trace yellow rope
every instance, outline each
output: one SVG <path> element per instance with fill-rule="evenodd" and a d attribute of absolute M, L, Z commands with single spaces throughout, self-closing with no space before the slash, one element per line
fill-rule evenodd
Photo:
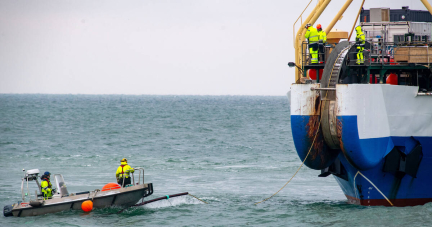
<path fill-rule="evenodd" d="M 320 121 L 318 125 L 317 133 L 315 134 L 314 139 L 310 148 L 305 158 L 300 166 L 295 173 L 291 178 L 284 186 L 271 196 L 259 202 L 255 203 L 255 205 L 256 205 L 265 201 L 271 198 L 281 191 L 296 175 L 304 164 L 304 163 L 306 160 L 308 156 L 309 155 L 315 141 L 317 135 L 319 131 L 319 127 L 321 122 L 321 118 Z"/>
<path fill-rule="evenodd" d="M 256 205 L 263 202 L 268 200 L 277 194 L 293 179 L 299 171 L 304 164 L 306 160 L 310 153 L 314 143 L 317 135 L 319 131 L 320 123 L 321 125 L 322 118 L 320 118 L 320 120 L 317 128 L 318 128 L 310 148 L 305 158 L 300 166 L 294 174 L 286 184 L 280 189 L 275 193 L 269 197 L 259 202 L 255 203 L 255 205 Z M 334 67 L 341 54 L 347 49 L 351 47 L 349 46 L 345 48 L 338 54 L 338 55 L 333 65 L 331 73 L 329 78 L 328 85 L 329 85 L 332 73 L 333 73 Z M 321 101 L 320 99 L 319 110 L 321 107 L 322 99 Z M 326 92 L 325 100 L 327 98 L 328 92 Z"/>
<path fill-rule="evenodd" d="M 206 204 L 208 204 L 208 203 L 204 201 L 189 193 L 187 194 L 193 197 Z"/>
<path fill-rule="evenodd" d="M 355 179 L 358 174 L 359 174 L 365 178 L 371 185 L 375 187 L 378 192 L 388 201 L 391 206 L 394 206 L 388 198 L 380 191 L 376 185 L 371 182 L 373 181 L 371 181 L 364 175 L 359 171 L 358 171 L 355 176 L 354 179 L 354 191 L 355 189 Z"/>

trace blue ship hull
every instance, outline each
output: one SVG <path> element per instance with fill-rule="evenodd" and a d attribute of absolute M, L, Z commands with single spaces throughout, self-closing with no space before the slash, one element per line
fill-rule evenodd
<path fill-rule="evenodd" d="M 350 203 L 363 205 L 406 206 L 421 205 L 432 201 L 432 181 L 430 176 L 432 172 L 432 97 L 423 98 L 413 97 L 411 103 L 419 108 L 406 114 L 405 109 L 399 110 L 400 105 L 396 103 L 386 103 L 386 95 L 377 98 L 374 94 L 375 99 L 383 99 L 386 106 L 380 110 L 374 102 L 351 102 L 344 107 L 344 94 L 351 94 L 361 90 L 370 85 L 349 85 L 354 88 L 339 91 L 337 122 L 337 137 L 340 143 L 337 149 L 331 148 L 325 143 L 321 116 L 314 108 L 315 93 L 309 93 L 311 85 L 299 85 L 292 90 L 303 97 L 303 101 L 295 103 L 292 99 L 300 97 L 292 97 L 291 110 L 291 124 L 294 142 L 299 157 L 309 168 L 321 170 L 321 176 L 333 175 Z M 372 85 L 374 89 L 381 89 L 394 99 L 396 94 L 404 95 L 403 89 L 411 89 L 406 87 L 379 85 Z M 370 98 L 364 95 L 366 99 Z"/>
<path fill-rule="evenodd" d="M 344 193 L 350 203 L 362 205 L 408 206 L 421 205 L 432 201 L 432 182 L 431 178 L 432 170 L 432 137 L 414 137 L 422 146 L 423 155 L 415 178 L 408 175 L 403 176 L 401 179 L 397 178 L 394 173 L 383 172 L 385 162 L 385 158 L 381 157 L 381 161 L 372 168 L 367 170 L 360 170 L 357 166 L 355 168 L 340 149 L 337 158 L 340 162 L 345 170 L 344 177 L 334 176 Z M 383 138 L 367 139 L 359 140 L 361 146 L 365 147 L 369 157 L 382 152 L 375 152 L 378 150 L 385 150 L 387 155 L 390 151 L 387 144 L 392 143 L 396 146 L 400 147 L 405 147 L 405 150 L 411 150 L 415 145 L 412 137 L 385 137 Z M 292 124 L 292 131 L 297 133 L 293 134 L 297 151 L 306 149 L 311 146 L 311 142 L 304 139 L 309 137 L 306 124 Z M 354 125 L 346 125 L 348 129 L 356 127 L 356 117 L 350 116 L 338 117 L 338 119 L 346 124 L 350 121 Z M 291 116 L 291 122 L 309 122 L 310 116 Z M 349 139 L 352 135 L 352 130 L 348 130 L 341 133 L 348 138 L 343 138 L 344 141 L 355 141 Z M 309 163 L 312 160 L 322 162 L 319 158 L 314 159 L 308 158 Z M 358 145 L 346 144 L 347 147 L 353 147 Z M 361 162 L 372 162 L 369 160 L 361 160 Z M 303 158 L 307 155 L 302 153 Z"/>
<path fill-rule="evenodd" d="M 431 157 L 423 157 L 416 179 L 407 175 L 400 179 L 396 178 L 393 174 L 384 172 L 383 171 L 384 160 L 374 168 L 366 171 L 361 171 L 362 175 L 358 174 L 359 170 L 351 166 L 342 153 L 339 157 L 341 164 L 345 167 L 347 175 L 347 180 L 334 176 L 344 193 L 350 203 L 369 206 L 383 205 L 386 206 L 409 206 L 422 205 L 429 202 L 432 202 L 432 182 L 430 179 L 430 173 L 432 173 L 432 161 Z"/>

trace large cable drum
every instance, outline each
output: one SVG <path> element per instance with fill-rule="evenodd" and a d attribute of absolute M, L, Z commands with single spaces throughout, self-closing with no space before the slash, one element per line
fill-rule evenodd
<path fill-rule="evenodd" d="M 291 124 L 296 150 L 301 160 L 304 160 L 309 153 L 309 155 L 304 164 L 310 168 L 318 170 L 325 169 L 334 163 L 341 150 L 338 141 L 336 126 L 336 103 L 335 92 L 314 92 L 310 90 L 313 87 L 330 88 L 334 88 L 338 81 L 339 75 L 343 69 L 343 63 L 349 46 L 349 42 L 340 42 L 333 50 L 328 57 L 323 73 L 321 84 L 302 84 L 298 86 L 293 85 L 291 92 Z"/>
<path fill-rule="evenodd" d="M 337 131 L 337 123 L 336 119 L 337 109 L 336 98 L 336 94 L 335 90 L 322 90 L 321 93 L 321 101 L 322 99 L 321 107 L 321 124 L 323 132 L 323 136 L 326 143 L 331 149 L 340 149 L 340 144 Z M 326 62 L 321 83 L 321 88 L 336 88 L 336 84 L 338 83 L 340 75 L 344 73 L 345 67 L 345 58 L 349 55 L 347 55 L 351 46 L 348 41 L 343 41 L 338 44 L 333 50 L 329 56 Z"/>

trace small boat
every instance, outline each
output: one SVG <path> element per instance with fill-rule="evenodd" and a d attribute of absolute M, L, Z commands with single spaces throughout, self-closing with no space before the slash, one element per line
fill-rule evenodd
<path fill-rule="evenodd" d="M 22 201 L 12 205 L 6 205 L 4 208 L 4 216 L 13 216 L 17 217 L 34 216 L 64 211 L 72 209 L 77 210 L 81 209 L 81 204 L 85 201 L 91 200 L 94 208 L 102 208 L 112 206 L 127 207 L 132 206 L 138 202 L 142 198 L 149 196 L 153 193 L 153 188 L 152 183 L 144 183 L 144 168 L 133 168 L 140 173 L 136 184 L 133 173 L 129 173 L 132 179 L 131 184 L 123 187 L 116 183 L 110 183 L 104 186 L 101 190 L 97 189 L 93 191 L 89 191 L 74 193 L 69 193 L 62 175 L 60 174 L 53 174 L 51 180 L 56 189 L 54 189 L 52 198 L 44 200 L 40 182 L 38 180 L 39 169 L 34 169 L 26 171 L 24 178 L 22 178 L 21 192 L 22 196 Z M 29 181 L 35 181 L 37 186 L 33 196 L 31 196 L 29 185 Z"/>

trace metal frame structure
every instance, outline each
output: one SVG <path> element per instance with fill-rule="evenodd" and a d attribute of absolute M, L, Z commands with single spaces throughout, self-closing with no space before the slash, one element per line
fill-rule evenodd
<path fill-rule="evenodd" d="M 305 40 L 304 34 L 305 36 L 306 30 L 305 25 L 309 23 L 309 24 L 313 25 L 321 15 L 328 5 L 331 0 L 319 0 L 317 4 L 306 19 L 303 22 L 297 32 L 294 38 L 295 56 L 295 67 L 296 65 L 295 74 L 295 79 L 296 83 L 300 83 L 300 77 L 307 77 L 305 69 L 314 69 L 319 70 L 325 66 L 311 65 L 304 66 L 302 62 L 305 62 L 305 53 L 308 51 L 304 44 Z M 352 0 L 347 0 L 338 12 L 330 23 L 325 30 L 327 35 L 331 30 L 338 20 L 340 20 L 343 14 L 352 2 Z M 425 0 L 420 0 L 431 14 L 432 14 L 432 6 Z M 353 32 L 353 28 L 357 22 L 359 14 L 358 14 L 355 22 L 349 36 L 348 41 L 351 36 Z M 309 3 L 300 15 L 299 18 L 301 18 L 305 10 L 309 6 L 310 2 Z M 365 0 L 363 0 L 359 12 L 360 12 Z M 298 20 L 297 19 L 293 26 L 294 27 Z M 292 63 L 288 65 L 293 65 Z M 382 83 L 382 78 L 380 80 Z"/>

